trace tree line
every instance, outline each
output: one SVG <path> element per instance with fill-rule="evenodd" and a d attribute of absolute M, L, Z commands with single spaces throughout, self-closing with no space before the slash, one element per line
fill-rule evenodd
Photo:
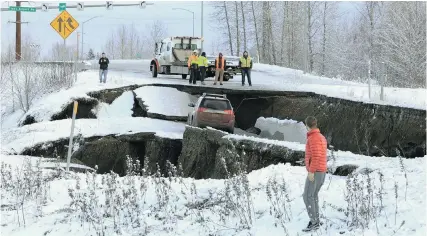
<path fill-rule="evenodd" d="M 134 24 L 126 25 L 122 25 L 113 30 L 103 48 L 103 50 L 107 55 L 111 59 L 134 59 L 149 58 L 153 56 L 155 42 L 159 41 L 168 36 L 167 33 L 167 28 L 165 24 L 161 21 L 157 20 L 151 24 L 147 24 L 142 30 L 138 30 Z"/>
<path fill-rule="evenodd" d="M 306 72 L 323 76 L 362 81 L 370 77 L 381 84 L 405 87 L 425 87 L 426 67 L 426 2 L 356 2 L 352 3 L 332 2 L 294 2 L 280 1 L 270 2 L 266 1 L 238 2 L 225 1 L 212 3 L 215 10 L 211 17 L 214 22 L 222 22 L 214 25 L 222 35 L 221 42 L 231 55 L 241 55 L 243 51 L 247 50 L 262 63 L 287 67 L 302 70 Z M 342 4 L 350 5 L 352 14 L 341 11 Z"/>

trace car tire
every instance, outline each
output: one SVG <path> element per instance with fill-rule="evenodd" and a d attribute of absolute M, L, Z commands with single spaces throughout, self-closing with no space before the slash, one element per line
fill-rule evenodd
<path fill-rule="evenodd" d="M 224 74 L 223 79 L 225 81 L 229 81 L 230 77 L 231 76 L 225 76 Z"/>
<path fill-rule="evenodd" d="M 187 74 L 182 74 L 182 78 L 184 81 L 187 77 Z"/>
<path fill-rule="evenodd" d="M 152 66 L 152 76 L 153 78 L 157 78 L 158 73 L 156 64 L 153 63 Z"/>

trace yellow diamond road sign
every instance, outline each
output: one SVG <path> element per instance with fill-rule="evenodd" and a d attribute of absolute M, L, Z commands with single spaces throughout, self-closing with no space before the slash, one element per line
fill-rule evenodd
<path fill-rule="evenodd" d="M 64 39 L 65 39 L 73 32 L 78 28 L 79 24 L 67 11 L 62 11 L 50 24 L 60 36 Z"/>

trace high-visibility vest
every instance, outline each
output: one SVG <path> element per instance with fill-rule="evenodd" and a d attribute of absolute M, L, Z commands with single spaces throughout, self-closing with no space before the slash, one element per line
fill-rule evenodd
<path fill-rule="evenodd" d="M 240 59 L 242 69 L 243 68 L 250 68 L 251 64 L 251 59 L 249 56 L 247 58 L 241 57 Z"/>
<path fill-rule="evenodd" d="M 188 60 L 188 67 L 189 67 L 193 64 L 198 64 L 198 56 L 194 55 L 191 55 Z"/>
<path fill-rule="evenodd" d="M 201 66 L 208 67 L 208 61 L 206 57 L 202 56 L 201 56 L 199 57 L 198 58 L 198 66 L 201 67 Z"/>
<path fill-rule="evenodd" d="M 215 64 L 216 69 L 224 69 L 225 67 L 225 60 L 223 56 L 221 59 L 221 66 L 220 68 L 218 64 L 220 59 L 218 56 L 216 60 L 216 66 Z"/>

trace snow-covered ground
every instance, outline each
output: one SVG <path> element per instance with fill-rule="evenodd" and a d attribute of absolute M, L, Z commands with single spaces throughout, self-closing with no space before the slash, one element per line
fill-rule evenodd
<path fill-rule="evenodd" d="M 191 95 L 187 93 L 179 91 L 175 88 L 171 88 L 152 86 L 145 86 L 134 90 L 137 97 L 142 99 L 147 107 L 150 113 L 160 114 L 168 116 L 177 116 L 186 117 L 192 109 L 188 104 L 197 100 L 197 97 Z"/>
<path fill-rule="evenodd" d="M 47 185 L 36 189 L 37 195 L 19 199 L 25 192 L 20 187 L 37 178 L 39 171 L 26 175 L 21 171 L 28 159 L 34 166 L 35 157 L 11 156 L 5 153 L 19 152 L 36 144 L 68 137 L 71 125 L 71 119 L 50 122 L 50 117 L 76 98 L 88 98 L 87 92 L 136 84 L 166 83 L 189 84 L 178 76 L 161 76 L 150 79 L 147 61 L 111 61 L 107 84 L 99 84 L 97 70 L 79 73 L 77 82 L 72 88 L 59 91 L 37 100 L 27 114 L 33 115 L 39 123 L 16 128 L 23 114 L 18 112 L 2 118 L 0 160 L 13 166 L 13 178 L 8 175 L 7 168 L 1 168 L 1 235 L 95 235 L 103 228 L 105 235 L 262 235 L 286 235 L 278 220 L 270 214 L 279 208 L 287 213 L 289 219 L 281 216 L 288 235 L 303 235 L 301 229 L 309 223 L 302 197 L 306 173 L 305 168 L 279 164 L 248 173 L 248 187 L 245 191 L 245 177 L 241 181 L 223 180 L 198 180 L 178 178 L 161 181 L 157 178 L 126 177 L 105 181 L 110 175 L 95 175 L 95 182 L 91 179 L 93 175 L 72 174 L 62 178 L 50 179 Z M 314 235 L 388 235 L 417 236 L 426 234 L 426 193 L 425 158 L 405 159 L 356 155 L 349 152 L 336 151 L 327 164 L 331 167 L 344 164 L 359 164 L 358 173 L 363 173 L 364 167 L 372 169 L 371 180 L 364 178 L 358 180 L 365 184 L 373 180 L 373 196 L 367 188 L 352 190 L 346 177 L 327 175 L 324 185 L 320 192 L 321 219 L 324 224 Z M 334 79 L 321 78 L 281 67 L 254 64 L 253 87 L 241 87 L 239 77 L 226 83 L 223 87 L 238 89 L 261 89 L 307 91 L 359 101 L 380 103 L 425 109 L 425 89 L 386 88 L 386 101 L 378 102 L 378 93 L 374 92 L 374 100 L 367 99 L 367 85 Z M 186 124 L 145 118 L 131 117 L 133 100 L 132 92 L 126 92 L 110 105 L 102 104 L 97 108 L 98 119 L 80 119 L 76 121 L 76 133 L 84 137 L 113 134 L 128 134 L 140 132 L 154 132 L 161 137 L 182 138 Z M 185 108 L 191 98 L 173 89 L 148 87 L 137 91 L 153 113 L 179 115 L 186 114 Z M 373 197 L 372 201 L 375 217 L 369 219 L 365 227 L 349 226 L 351 214 L 348 197 L 360 193 Z M 284 146 L 294 150 L 303 151 L 305 147 L 302 137 L 289 137 L 283 141 L 238 135 L 227 135 L 223 138 L 244 139 Z M 290 125 L 285 132 L 300 133 L 304 127 L 296 123 L 267 118 L 258 120 L 258 126 L 274 131 L 270 124 Z M 243 229 L 240 220 L 251 217 L 250 229 Z M 352 199 L 363 207 L 370 202 L 362 199 Z M 42 168 L 55 168 L 53 162 L 43 162 Z M 276 209 L 272 204 L 269 196 L 274 196 Z M 383 188 L 380 192 L 380 175 L 383 180 Z M 52 170 L 43 170 L 47 176 Z M 105 208 L 107 204 L 114 205 L 109 209 Z M 177 109 L 165 109 L 166 105 Z M 26 200 L 22 206 L 20 199 Z M 114 217 L 108 216 L 113 211 Z M 20 175 L 24 179 L 17 180 Z M 283 179 L 286 185 L 281 185 Z"/>
<path fill-rule="evenodd" d="M 322 225 L 319 230 L 310 234 L 300 232 L 309 223 L 302 196 L 306 175 L 306 168 L 280 164 L 250 172 L 247 177 L 249 188 L 245 187 L 245 176 L 240 176 L 240 181 L 224 180 L 198 180 L 181 178 L 161 179 L 153 177 L 124 177 L 113 180 L 107 175 L 94 175 L 75 174 L 65 178 L 54 179 L 46 186 L 46 196 L 42 192 L 32 198 L 46 200 L 41 204 L 29 197 L 22 210 L 12 210 L 18 202 L 13 191 L 7 191 L 5 187 L 0 190 L 2 195 L 1 228 L 2 235 L 18 236 L 25 235 L 93 235 L 104 230 L 105 235 L 183 235 L 187 236 L 212 235 L 326 235 L 330 236 L 343 235 L 376 235 L 419 236 L 426 234 L 426 199 L 425 158 L 401 160 L 406 171 L 401 170 L 399 160 L 395 158 L 382 158 L 364 157 L 361 163 L 374 168 L 369 181 L 366 177 L 359 176 L 358 183 L 365 183 L 371 181 L 373 192 L 370 196 L 367 185 L 352 191 L 346 177 L 327 175 L 319 194 L 319 202 Z M 359 199 L 347 200 L 345 196 L 361 196 L 362 188 L 364 197 L 373 196 L 371 209 L 375 213 L 363 228 L 347 225 L 354 218 L 348 207 Z M 358 203 L 361 207 L 369 205 L 367 201 Z M 247 224 L 239 221 L 251 217 Z M 380 173 L 382 173 L 383 184 L 381 188 Z M 14 158 L 2 155 L 1 159 Z M 286 215 L 275 214 L 279 210 Z M 282 227 L 279 219 L 283 219 L 284 223 Z M 15 181 L 7 179 L 12 185 Z M 242 229 L 246 225 L 250 229 Z"/>
<path fill-rule="evenodd" d="M 111 134 L 129 134 L 141 132 L 155 132 L 158 136 L 177 139 L 182 139 L 183 133 L 185 129 L 185 124 L 168 121 L 147 118 L 137 117 L 120 117 L 116 118 L 92 119 L 76 119 L 74 135 L 80 134 L 84 137 L 99 136 L 103 136 Z M 31 147 L 39 143 L 57 140 L 63 138 L 68 138 L 70 134 L 71 124 L 71 118 L 65 120 L 61 120 L 49 122 L 42 122 L 11 129 L 2 130 L 1 144 L 2 142 L 1 151 L 9 153 L 15 152 L 19 153 L 27 147 Z"/>

